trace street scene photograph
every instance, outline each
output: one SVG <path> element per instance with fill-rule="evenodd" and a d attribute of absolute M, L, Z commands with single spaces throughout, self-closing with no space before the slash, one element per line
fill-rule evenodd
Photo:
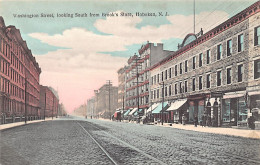
<path fill-rule="evenodd" d="M 92 0 L 44 0 L 40 1 L 30 0 L 0 0 L 0 165 L 158 165 L 260 165 L 260 0 L 253 0 L 115 0 L 96 1 Z"/>

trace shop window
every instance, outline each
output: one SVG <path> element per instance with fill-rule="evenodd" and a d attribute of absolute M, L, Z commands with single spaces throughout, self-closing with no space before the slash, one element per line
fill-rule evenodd
<path fill-rule="evenodd" d="M 228 40 L 227 43 L 227 56 L 230 56 L 232 53 L 232 40 Z"/>
<path fill-rule="evenodd" d="M 222 115 L 223 113 L 222 119 L 223 117 L 223 122 L 230 122 L 230 99 L 225 99 L 223 102 L 223 108 Z"/>
<path fill-rule="evenodd" d="M 210 62 L 211 54 L 210 50 L 207 50 L 207 64 L 211 63 Z"/>
<path fill-rule="evenodd" d="M 222 57 L 222 45 L 221 44 L 217 46 L 217 60 L 220 60 Z"/>
<path fill-rule="evenodd" d="M 196 85 L 195 87 L 196 84 L 195 83 L 195 78 L 193 78 L 192 81 L 192 91 L 195 91 L 196 87 L 195 89 Z"/>
<path fill-rule="evenodd" d="M 203 56 L 202 52 L 199 56 L 199 66 L 200 68 L 203 64 Z"/>
<path fill-rule="evenodd" d="M 227 84 L 231 84 L 232 71 L 231 68 L 227 68 Z"/>
<path fill-rule="evenodd" d="M 258 28 L 257 26 L 254 30 L 254 44 L 255 46 L 260 45 L 260 25 Z"/>
<path fill-rule="evenodd" d="M 203 89 L 202 88 L 202 76 L 199 76 L 199 90 Z"/>
<path fill-rule="evenodd" d="M 193 69 L 196 69 L 196 56 L 194 56 L 192 62 L 193 60 Z"/>
<path fill-rule="evenodd" d="M 248 114 L 246 106 L 245 99 L 243 98 L 239 98 L 238 103 L 238 121 L 242 122 L 246 122 L 247 120 L 247 114 Z"/>
<path fill-rule="evenodd" d="M 221 71 L 218 71 L 217 74 L 217 86 L 221 86 L 221 82 L 222 78 Z"/>
<path fill-rule="evenodd" d="M 238 66 L 238 82 L 242 82 L 243 80 L 243 64 L 239 65 Z"/>
<path fill-rule="evenodd" d="M 254 79 L 256 79 L 260 78 L 260 59 L 256 60 L 254 62 Z"/>
<path fill-rule="evenodd" d="M 186 60 L 185 63 L 185 72 L 189 71 L 188 70 L 188 60 Z"/>
<path fill-rule="evenodd" d="M 243 34 L 242 34 L 238 36 L 238 52 L 240 52 L 244 50 L 244 39 Z"/>

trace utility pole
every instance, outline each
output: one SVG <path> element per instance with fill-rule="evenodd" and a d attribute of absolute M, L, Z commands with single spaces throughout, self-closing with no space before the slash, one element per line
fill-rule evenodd
<path fill-rule="evenodd" d="M 25 125 L 27 122 L 27 78 L 25 78 Z"/>
<path fill-rule="evenodd" d="M 163 115 L 164 101 L 164 80 L 162 83 L 163 87 L 162 85 L 162 104 L 161 117 L 161 122 L 163 126 Z M 162 76 L 163 76 L 163 75 L 162 74 Z"/>

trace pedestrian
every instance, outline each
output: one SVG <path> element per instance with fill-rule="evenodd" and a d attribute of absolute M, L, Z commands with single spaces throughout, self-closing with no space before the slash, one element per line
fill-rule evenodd
<path fill-rule="evenodd" d="M 185 125 L 186 123 L 186 118 L 185 114 L 183 114 L 182 119 L 182 124 Z"/>
<path fill-rule="evenodd" d="M 194 118 L 194 124 L 196 128 L 198 124 L 198 117 L 196 115 Z"/>
<path fill-rule="evenodd" d="M 255 120 L 253 116 L 250 116 L 248 119 L 248 124 L 249 128 L 254 129 L 255 129 L 255 122 L 254 124 Z"/>
<path fill-rule="evenodd" d="M 205 127 L 206 123 L 206 115 L 204 113 L 202 117 L 202 122 L 201 126 L 204 127 Z"/>

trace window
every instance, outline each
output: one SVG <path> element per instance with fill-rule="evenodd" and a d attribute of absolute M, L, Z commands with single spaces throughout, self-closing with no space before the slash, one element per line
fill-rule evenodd
<path fill-rule="evenodd" d="M 157 74 L 157 83 L 159 83 L 159 74 Z"/>
<path fill-rule="evenodd" d="M 195 89 L 195 78 L 193 78 L 192 81 L 192 91 L 195 91 L 196 87 Z"/>
<path fill-rule="evenodd" d="M 258 28 L 257 26 L 254 30 L 254 45 L 257 46 L 255 45 L 260 45 L 260 25 Z"/>
<path fill-rule="evenodd" d="M 180 74 L 182 74 L 182 63 L 180 63 Z"/>
<path fill-rule="evenodd" d="M 156 98 L 156 90 L 154 90 L 153 100 L 154 99 Z"/>
<path fill-rule="evenodd" d="M 244 50 L 244 39 L 243 34 L 242 34 L 238 36 L 238 52 L 240 52 Z"/>
<path fill-rule="evenodd" d="M 256 79 L 260 78 L 260 59 L 256 60 L 254 62 L 254 79 Z"/>
<path fill-rule="evenodd" d="M 210 80 L 211 82 L 210 78 L 210 74 L 207 74 L 206 79 L 207 83 L 206 87 L 209 88 L 210 88 Z"/>
<path fill-rule="evenodd" d="M 159 89 L 157 89 L 157 98 L 159 98 Z"/>
<path fill-rule="evenodd" d="M 220 60 L 222 55 L 222 45 L 221 44 L 217 46 L 217 60 Z"/>
<path fill-rule="evenodd" d="M 207 64 L 211 63 L 210 62 L 210 58 L 211 54 L 210 56 L 210 50 L 207 50 Z"/>
<path fill-rule="evenodd" d="M 169 68 L 169 78 L 171 78 L 172 74 L 171 76 L 172 72 L 172 68 Z"/>
<path fill-rule="evenodd" d="M 175 76 L 177 76 L 177 65 L 175 65 Z"/>
<path fill-rule="evenodd" d="M 151 85 L 153 85 L 153 81 L 154 77 L 151 77 Z"/>
<path fill-rule="evenodd" d="M 177 84 L 175 84 L 175 94 L 177 94 Z"/>
<path fill-rule="evenodd" d="M 185 63 L 185 72 L 187 72 L 188 68 L 188 60 L 186 60 Z"/>
<path fill-rule="evenodd" d="M 171 84 L 169 87 L 169 96 L 171 96 Z"/>
<path fill-rule="evenodd" d="M 153 95 L 154 97 L 153 92 L 153 91 L 151 91 L 151 99 L 153 99 Z"/>
<path fill-rule="evenodd" d="M 0 52 L 2 52 L 2 37 L 0 35 Z"/>
<path fill-rule="evenodd" d="M 199 56 L 199 66 L 200 68 L 203 64 L 203 56 L 202 52 Z"/>
<path fill-rule="evenodd" d="M 165 70 L 165 80 L 167 80 L 167 70 Z"/>
<path fill-rule="evenodd" d="M 194 56 L 193 59 L 193 69 L 196 69 L 196 56 Z"/>
<path fill-rule="evenodd" d="M 184 86 L 184 92 L 187 92 L 187 81 L 185 81 Z"/>
<path fill-rule="evenodd" d="M 221 71 L 218 71 L 217 74 L 217 86 L 221 86 L 221 81 L 222 77 L 221 79 L 222 75 L 221 77 Z"/>
<path fill-rule="evenodd" d="M 163 81 L 163 72 L 161 72 L 161 81 Z"/>
<path fill-rule="evenodd" d="M 183 93 L 182 88 L 182 82 L 180 82 L 179 85 L 179 89 L 180 93 Z"/>
<path fill-rule="evenodd" d="M 199 76 L 199 90 L 203 89 L 202 88 L 202 76 Z"/>
<path fill-rule="evenodd" d="M 232 72 L 231 68 L 227 68 L 227 84 L 231 84 L 231 80 Z"/>
<path fill-rule="evenodd" d="M 164 97 L 164 88 L 162 88 L 161 90 L 162 94 L 161 92 L 161 97 Z"/>
<path fill-rule="evenodd" d="M 167 96 L 167 87 L 165 87 L 165 96 Z"/>
<path fill-rule="evenodd" d="M 238 82 L 242 82 L 243 78 L 243 64 L 239 64 L 241 65 L 238 65 Z"/>
<path fill-rule="evenodd" d="M 227 56 L 230 56 L 232 53 L 232 40 L 228 40 L 227 43 Z"/>

